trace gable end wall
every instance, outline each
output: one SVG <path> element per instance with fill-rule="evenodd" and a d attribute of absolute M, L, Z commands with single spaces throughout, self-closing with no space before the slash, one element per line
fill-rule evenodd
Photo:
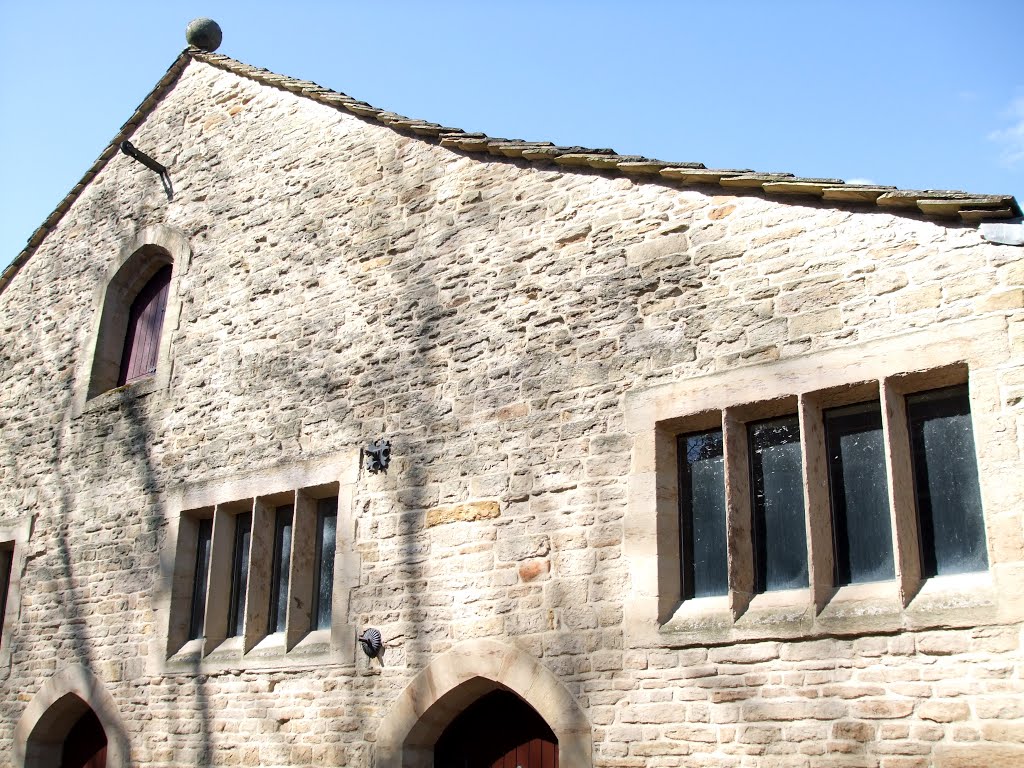
<path fill-rule="evenodd" d="M 110 160 L 0 296 L 0 530 L 33 518 L 14 625 L 3 628 L 11 660 L 0 688 L 0 756 L 34 696 L 60 671 L 80 664 L 110 692 L 138 765 L 373 765 L 377 728 L 421 669 L 465 640 L 499 641 L 533 657 L 571 693 L 592 727 L 594 766 L 788 765 L 902 767 L 1007 764 L 1024 756 L 1020 605 L 975 624 L 716 642 L 640 643 L 625 618 L 638 577 L 629 540 L 630 480 L 644 454 L 628 410 L 652 393 L 684 389 L 697 377 L 784 369 L 845 356 L 855 384 L 858 353 L 919 333 L 955 337 L 964 323 L 981 323 L 986 364 L 971 374 L 976 419 L 987 425 L 978 458 L 1005 491 L 985 505 L 993 574 L 1018 583 L 1024 561 L 1020 471 L 1024 406 L 1024 275 L 1020 249 L 983 242 L 976 229 L 895 216 L 683 189 L 515 160 L 479 160 L 194 61 L 133 136 L 133 144 L 170 167 L 173 200 L 155 175 L 123 155 Z M 387 647 L 383 666 L 354 652 L 325 665 L 273 664 L 168 671 L 154 641 L 168 632 L 151 596 L 160 591 L 175 501 L 202 484 L 243 487 L 290 465 L 347 460 L 378 438 L 390 439 L 394 457 L 386 474 L 360 473 L 352 486 L 353 548 L 347 622 L 380 629 Z M 169 350 L 157 384 L 108 392 L 76 407 L 74 386 L 87 367 L 97 292 L 125 247 L 154 225 L 171 228 L 189 243 L 174 267 L 180 307 L 162 331 Z"/>

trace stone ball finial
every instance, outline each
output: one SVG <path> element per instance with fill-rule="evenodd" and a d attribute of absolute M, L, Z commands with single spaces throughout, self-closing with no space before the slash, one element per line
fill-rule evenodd
<path fill-rule="evenodd" d="M 222 31 L 219 25 L 212 19 L 201 17 L 192 20 L 186 27 L 186 39 L 188 44 L 207 52 L 213 52 L 219 47 L 222 41 Z"/>

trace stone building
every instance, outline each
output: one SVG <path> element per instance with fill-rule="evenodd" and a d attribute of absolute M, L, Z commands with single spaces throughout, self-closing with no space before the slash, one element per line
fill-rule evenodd
<path fill-rule="evenodd" d="M 523 766 L 527 768 L 774 766 L 901 768 L 1024 765 L 1024 531 L 1024 251 L 987 222 L 1021 215 L 1014 198 L 851 185 L 487 137 L 389 113 L 325 88 L 188 48 L 0 279 L 0 546 L 5 608 L 0 646 L 0 764 L 144 766 Z"/>

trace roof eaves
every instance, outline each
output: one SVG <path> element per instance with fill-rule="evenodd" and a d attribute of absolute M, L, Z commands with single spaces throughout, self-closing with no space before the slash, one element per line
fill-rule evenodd
<path fill-rule="evenodd" d="M 945 190 L 900 190 L 895 187 L 849 184 L 837 179 L 799 178 L 789 173 L 765 173 L 742 169 L 707 169 L 702 163 L 665 161 L 634 155 L 620 155 L 610 149 L 557 146 L 552 143 L 492 137 L 392 113 L 315 83 L 282 75 L 225 56 L 189 47 L 184 50 L 81 179 L 30 237 L 27 245 L 0 275 L 1 293 L 90 182 L 117 152 L 119 144 L 131 135 L 178 78 L 192 58 L 271 87 L 275 87 L 389 127 L 394 130 L 408 132 L 446 148 L 502 158 L 520 158 L 536 164 L 552 164 L 572 170 L 583 169 L 620 173 L 636 179 L 687 186 L 719 186 L 731 190 L 760 191 L 767 195 L 812 197 L 841 206 L 876 206 L 893 213 L 915 213 L 977 225 L 983 222 L 1021 217 L 1022 211 L 1014 196 L 1006 195 L 987 195 Z"/>
<path fill-rule="evenodd" d="M 813 197 L 838 206 L 877 207 L 892 213 L 913 213 L 975 225 L 981 222 L 1021 216 L 1021 207 L 1010 195 L 983 195 L 956 191 L 902 190 L 889 186 L 847 184 L 841 179 L 796 177 L 789 173 L 769 173 L 732 169 L 708 169 L 702 163 L 671 162 L 633 155 L 619 155 L 615 150 L 557 146 L 550 142 L 495 138 L 482 133 L 464 131 L 386 111 L 309 81 L 299 80 L 248 65 L 221 54 L 193 51 L 194 57 L 211 65 L 346 111 L 365 119 L 372 120 L 396 130 L 409 132 L 447 148 L 477 155 L 524 159 L 534 164 L 552 164 L 569 169 L 587 169 L 620 173 L 633 178 L 684 185 L 715 185 L 732 190 L 760 191 L 769 196 L 790 197 L 796 196 Z"/>

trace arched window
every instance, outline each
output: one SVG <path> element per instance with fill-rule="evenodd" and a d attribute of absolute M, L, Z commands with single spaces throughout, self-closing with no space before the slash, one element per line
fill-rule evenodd
<path fill-rule="evenodd" d="M 118 387 L 138 385 L 147 392 L 165 388 L 169 385 L 171 347 L 169 332 L 182 307 L 177 292 L 179 271 L 186 271 L 192 254 L 184 234 L 168 225 L 156 224 L 146 227 L 124 241 L 116 256 L 111 255 L 106 275 L 97 282 L 93 299 L 95 312 L 88 346 L 76 375 L 73 413 L 79 415 L 85 411 L 90 400 Z M 96 404 L 102 408 L 104 399 Z"/>
<path fill-rule="evenodd" d="M 172 269 L 170 265 L 165 265 L 146 283 L 136 296 L 129 309 L 119 374 L 117 381 L 118 387 L 154 374 L 156 370 L 161 336 L 166 310 Z"/>

